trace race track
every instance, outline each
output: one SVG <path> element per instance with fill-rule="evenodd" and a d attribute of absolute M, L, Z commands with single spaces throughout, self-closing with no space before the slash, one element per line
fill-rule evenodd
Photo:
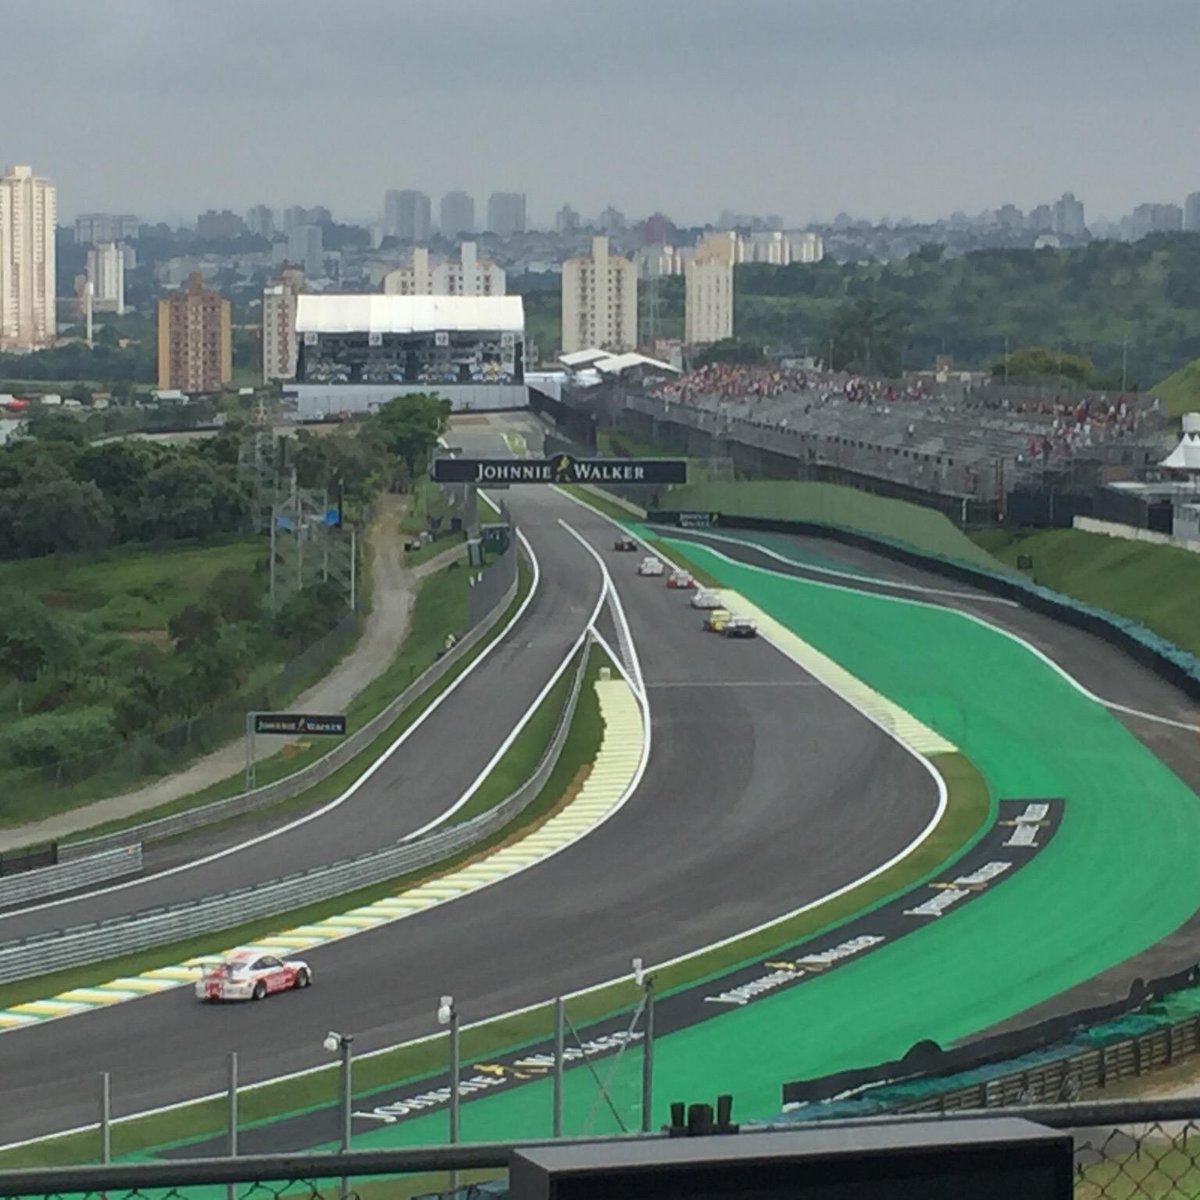
<path fill-rule="evenodd" d="M 245 1083 L 323 1063 L 322 1038 L 330 1027 L 354 1032 L 357 1053 L 433 1032 L 436 996 L 452 992 L 471 1021 L 624 974 L 634 953 L 659 962 L 762 923 L 861 876 L 905 847 L 926 826 L 937 804 L 936 788 L 924 764 L 764 642 L 733 642 L 703 634 L 684 598 L 634 574 L 634 556 L 612 554 L 610 524 L 549 490 L 513 489 L 504 497 L 537 550 L 545 571 L 561 572 L 560 605 L 594 591 L 600 575 L 593 559 L 558 522 L 563 518 L 598 548 L 612 571 L 642 661 L 655 735 L 649 767 L 635 796 L 606 825 L 550 860 L 493 888 L 312 952 L 319 986 L 260 1005 L 214 1008 L 199 1005 L 185 989 L 0 1035 L 0 1118 L 8 1141 L 87 1123 L 96 1115 L 90 1080 L 98 1071 L 112 1071 L 116 1112 L 136 1111 L 221 1089 L 226 1050 L 238 1049 Z M 469 710 L 448 701 L 441 722 L 428 722 L 414 742 L 428 758 L 406 778 L 437 797 L 420 810 L 431 814 L 453 798 L 453 786 L 435 781 L 469 747 L 489 698 L 485 692 Z M 585 614 L 559 612 L 552 603 L 496 661 L 518 676 L 547 620 L 559 658 Z M 395 821 L 401 780 L 389 779 L 357 836 L 379 838 L 372 821 Z M 510 688 L 509 675 L 492 673 L 492 690 Z M 310 843 L 306 851 L 319 859 L 334 856 Z"/>

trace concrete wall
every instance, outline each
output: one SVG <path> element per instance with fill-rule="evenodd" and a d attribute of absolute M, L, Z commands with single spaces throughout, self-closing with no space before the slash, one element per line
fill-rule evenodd
<path fill-rule="evenodd" d="M 1168 535 L 1130 525 L 1078 516 L 1073 521 L 1073 528 L 1083 531 L 1128 540 L 1183 549 L 1200 554 L 1200 540 L 1196 540 Z"/>

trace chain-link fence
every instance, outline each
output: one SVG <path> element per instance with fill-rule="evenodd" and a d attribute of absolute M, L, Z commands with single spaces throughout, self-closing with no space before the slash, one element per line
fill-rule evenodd
<path fill-rule="evenodd" d="M 223 1196 L 239 1200 L 342 1200 L 398 1200 L 405 1197 L 492 1197 L 509 1195 L 508 1172 L 514 1151 L 556 1144 L 544 1138 L 524 1141 L 293 1155 L 270 1154 L 243 1158 L 219 1157 L 0 1172 L 0 1196 L 59 1197 L 103 1197 L 107 1200 L 206 1200 Z M 1009 1110 L 1040 1128 L 1069 1133 L 1073 1144 L 1072 1184 L 1074 1200 L 1200 1200 L 1200 1098 L 1186 1100 Z M 851 1125 L 742 1126 L 741 1133 L 699 1140 L 685 1150 L 702 1159 L 726 1137 L 765 1133 L 779 1138 L 779 1162 L 796 1151 L 786 1134 L 828 1131 L 852 1152 L 855 1143 L 898 1132 L 900 1141 L 937 1147 L 956 1139 L 954 1121 L 979 1121 L 980 1113 L 932 1122 L 888 1119 Z M 1028 1191 L 1031 1180 L 1015 1160 L 1011 1191 L 993 1190 L 988 1195 L 1050 1194 Z M 650 1169 L 634 1190 L 620 1193 L 650 1199 L 665 1193 Z M 788 1195 L 875 1195 L 869 1179 L 857 1181 L 861 1191 L 806 1190 L 801 1185 Z M 868 1170 L 880 1186 L 889 1181 L 887 1155 Z M 931 1194 L 950 1194 L 935 1175 L 926 1174 Z M 692 1191 L 696 1199 L 733 1193 Z M 687 1126 L 670 1129 L 673 1137 L 688 1137 Z M 1004 1183 L 1003 1153 L 994 1172 Z M 635 1134 L 606 1141 L 607 1145 L 629 1142 Z M 661 1139 L 669 1132 L 665 1128 L 649 1138 Z M 965 1149 L 960 1137 L 955 1151 Z"/>

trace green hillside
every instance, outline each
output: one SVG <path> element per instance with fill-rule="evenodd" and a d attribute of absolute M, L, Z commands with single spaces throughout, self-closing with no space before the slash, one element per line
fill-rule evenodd
<path fill-rule="evenodd" d="M 1178 416 L 1183 413 L 1200 410 L 1200 358 L 1195 358 L 1163 380 L 1154 390 L 1162 399 L 1169 415 Z"/>

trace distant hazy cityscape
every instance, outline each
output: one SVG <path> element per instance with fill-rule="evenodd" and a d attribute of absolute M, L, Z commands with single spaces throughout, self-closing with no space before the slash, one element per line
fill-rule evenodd
<path fill-rule="evenodd" d="M 904 219 L 876 224 L 840 212 L 832 221 L 791 229 L 779 215 L 721 211 L 710 225 L 682 227 L 664 212 L 629 216 L 611 205 L 592 215 L 563 203 L 549 228 L 530 227 L 526 194 L 495 191 L 484 201 L 460 190 L 435 198 L 417 189 L 386 190 L 374 220 L 352 220 L 323 205 L 207 210 L 183 225 L 144 221 L 132 213 L 85 213 L 61 222 L 55 185 L 23 165 L 7 169 L 0 187 L 0 351 L 22 353 L 80 341 L 92 347 L 97 325 L 129 313 L 156 314 L 157 385 L 189 392 L 216 391 L 232 382 L 235 330 L 255 330 L 262 383 L 294 379 L 298 355 L 297 297 L 304 293 L 489 297 L 529 295 L 552 287 L 560 293 L 556 346 L 527 335 L 526 365 L 593 347 L 616 353 L 640 349 L 678 364 L 683 352 L 734 338 L 733 271 L 744 263 L 772 266 L 901 261 L 927 245 L 938 245 L 947 258 L 987 249 L 1071 249 L 1102 240 L 1134 242 L 1150 234 L 1200 231 L 1200 191 L 1177 203 L 1141 203 L 1119 220 L 1088 220 L 1084 202 L 1070 192 L 1026 211 L 1009 202 L 973 216 L 962 212 L 925 224 Z M 683 318 L 678 337 L 655 336 L 654 305 L 639 302 L 639 293 L 682 276 Z"/>

